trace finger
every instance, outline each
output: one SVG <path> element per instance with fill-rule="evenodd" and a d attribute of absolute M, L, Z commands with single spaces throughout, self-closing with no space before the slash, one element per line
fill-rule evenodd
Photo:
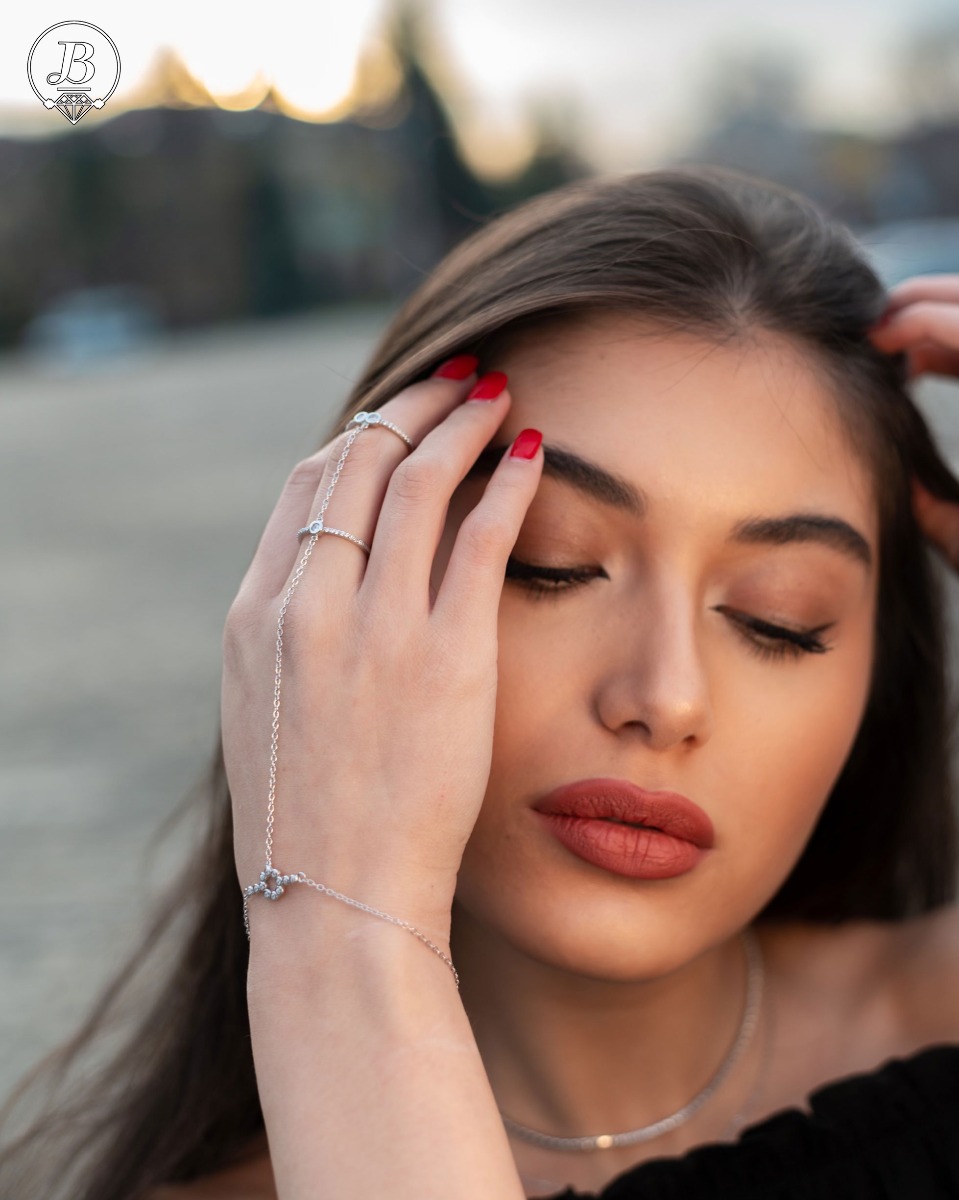
<path fill-rule="evenodd" d="M 920 301 L 891 314 L 888 320 L 870 332 L 870 338 L 879 350 L 888 354 L 895 353 L 926 342 L 933 342 L 942 347 L 959 350 L 959 304 L 931 301 Z"/>
<path fill-rule="evenodd" d="M 891 313 L 911 304 L 923 301 L 930 301 L 959 304 L 959 274 L 936 274 L 916 276 L 903 281 L 889 290 L 886 312 Z"/>
<path fill-rule="evenodd" d="M 908 350 L 909 374 L 914 377 L 923 374 L 936 374 L 948 377 L 959 377 L 959 351 L 941 347 L 931 343 L 925 343 Z"/>
<path fill-rule="evenodd" d="M 241 584 L 241 591 L 251 596 L 270 597 L 278 593 L 290 573 L 292 557 L 297 553 L 289 535 L 290 529 L 296 530 L 302 526 L 304 514 L 308 513 L 312 504 L 329 455 L 330 443 L 295 465 L 284 485 L 277 503 L 266 524 L 249 567 Z"/>
<path fill-rule="evenodd" d="M 541 450 L 542 432 L 529 428 L 521 431 L 508 446 L 492 474 L 481 499 L 460 524 L 433 611 L 435 620 L 454 620 L 460 628 L 495 636 L 507 562 L 542 476 L 543 456 Z"/>
<path fill-rule="evenodd" d="M 242 591 L 256 601 L 271 599 L 284 593 L 305 549 L 306 535 L 299 539 L 296 532 L 311 521 L 318 511 L 347 437 L 347 433 L 341 433 L 312 455 L 296 464 L 289 476 L 261 537 L 252 562 L 241 586 Z M 440 388 L 433 385 L 426 389 L 440 412 L 456 403 L 457 385 L 462 386 L 475 375 L 477 360 L 473 355 L 459 355 L 440 366 L 432 378 L 440 380 Z M 378 411 L 409 434 L 415 445 L 416 439 L 403 423 L 410 423 L 408 388 L 383 404 Z M 402 455 L 409 450 L 395 434 L 385 430 L 363 433 L 376 441 L 383 437 L 394 443 Z M 343 548 L 362 556 L 363 550 L 334 535 L 319 540 L 343 543 Z M 323 519 L 329 524 L 338 525 L 331 511 L 333 498 Z M 335 488 L 336 493 L 346 481 L 341 477 Z M 347 461 L 358 449 L 354 443 Z M 423 380 L 411 388 L 422 387 Z M 358 532 L 367 542 L 369 538 Z"/>
<path fill-rule="evenodd" d="M 367 596 L 384 595 L 402 611 L 428 616 L 431 609 L 430 583 L 432 567 L 445 522 L 451 496 L 503 420 L 511 402 L 504 372 L 494 371 L 478 379 L 476 391 L 495 393 L 484 398 L 468 399 L 425 435 L 416 451 L 393 472 L 377 522 L 375 541 L 361 589 Z"/>
<path fill-rule="evenodd" d="M 456 377 L 438 374 L 410 385 L 378 410 L 379 414 L 405 433 L 413 444 L 413 450 L 392 430 L 384 426 L 355 427 L 338 437 L 332 447 L 309 515 L 303 522 L 304 526 L 321 515 L 325 526 L 339 529 L 365 542 L 372 550 L 386 496 L 396 469 L 415 453 L 431 432 L 459 407 L 474 380 L 476 357 L 469 356 L 470 373 Z M 300 586 L 304 602 L 336 606 L 355 596 L 370 567 L 366 550 L 338 534 L 322 533 L 317 536 L 309 556 L 317 560 L 317 569 L 311 570 Z M 303 536 L 304 552 L 308 539 Z"/>

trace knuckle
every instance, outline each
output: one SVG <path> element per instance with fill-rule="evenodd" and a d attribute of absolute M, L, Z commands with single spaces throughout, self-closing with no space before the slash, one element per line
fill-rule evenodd
<path fill-rule="evenodd" d="M 459 535 L 463 540 L 467 552 L 473 559 L 485 564 L 492 564 L 498 561 L 506 551 L 512 531 L 507 521 L 498 513 L 477 508 L 473 510 L 462 522 Z"/>
<path fill-rule="evenodd" d="M 248 584 L 244 580 L 232 601 L 227 612 L 224 626 L 225 630 L 232 631 L 237 627 L 241 629 L 245 628 L 251 619 L 254 609 L 253 598 Z"/>
<path fill-rule="evenodd" d="M 391 437 L 387 439 L 367 434 L 355 437 L 345 461 L 340 468 L 344 473 L 364 471 L 370 467 L 380 467 L 389 461 L 389 452 L 392 448 L 391 444 L 395 439 Z M 348 440 L 355 430 L 341 432 L 331 444 L 330 452 L 326 459 L 326 468 L 323 478 L 324 483 L 330 482 L 340 464 L 340 460 L 346 447 Z"/>
<path fill-rule="evenodd" d="M 311 493 L 316 491 L 325 463 L 325 455 L 314 455 L 299 462 L 294 466 L 288 477 L 286 487 L 291 491 L 309 490 Z"/>
<path fill-rule="evenodd" d="M 419 504 L 433 496 L 442 484 L 445 474 L 443 467 L 438 461 L 427 456 L 414 454 L 403 461 L 393 472 L 389 488 L 397 500 L 413 504 Z"/>
<path fill-rule="evenodd" d="M 261 631 L 262 617 L 258 610 L 241 591 L 234 600 L 229 609 L 224 624 L 222 636 L 222 648 L 225 662 L 229 665 L 236 664 L 246 661 L 251 644 L 256 641 Z"/>

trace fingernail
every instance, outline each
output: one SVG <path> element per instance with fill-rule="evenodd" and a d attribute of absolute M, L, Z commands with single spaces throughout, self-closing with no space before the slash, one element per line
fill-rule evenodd
<path fill-rule="evenodd" d="M 479 361 L 476 356 L 469 354 L 463 354 L 451 358 L 447 360 L 433 372 L 433 377 L 440 377 L 458 380 L 462 380 L 468 377 L 476 368 Z"/>
<path fill-rule="evenodd" d="M 500 371 L 492 371 L 482 375 L 466 398 L 468 400 L 492 400 L 499 396 L 505 388 L 507 381 L 507 375 Z"/>
<path fill-rule="evenodd" d="M 528 428 L 521 431 L 517 436 L 509 452 L 509 456 L 530 459 L 534 457 L 541 444 L 543 435 L 540 431 L 534 428 Z"/>

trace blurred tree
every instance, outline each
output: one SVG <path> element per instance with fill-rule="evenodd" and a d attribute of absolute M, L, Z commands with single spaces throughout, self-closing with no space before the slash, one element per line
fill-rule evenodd
<path fill-rule="evenodd" d="M 307 285 L 302 273 L 286 197 L 275 172 L 258 143 L 253 148 L 250 177 L 246 199 L 248 223 L 245 242 L 249 249 L 250 314 L 257 316 L 272 316 L 301 309 L 309 300 Z"/>
<path fill-rule="evenodd" d="M 488 187 L 471 172 L 461 154 L 452 120 L 430 78 L 428 68 L 431 16 L 425 0 L 396 0 L 386 22 L 386 37 L 394 52 L 401 71 L 401 84 L 395 104 L 404 110 L 402 128 L 412 163 L 419 174 L 426 192 L 424 198 L 430 218 L 439 223 L 443 242 L 452 246 L 492 212 L 494 201 Z"/>
<path fill-rule="evenodd" d="M 584 143 L 582 111 L 575 97 L 567 93 L 550 93 L 532 98 L 528 104 L 528 117 L 534 131 L 534 148 L 525 166 L 511 178 L 490 185 L 500 211 L 510 208 L 527 198 L 593 173 L 579 149 Z"/>
<path fill-rule="evenodd" d="M 395 0 L 379 36 L 376 86 L 357 91 L 355 117 L 323 122 L 289 116 L 280 94 L 266 88 L 257 107 L 245 110 L 220 109 L 172 50 L 159 53 L 134 108 L 39 141 L 0 140 L 0 180 L 6 181 L 0 228 L 7 294 L 0 297 L 0 342 L 14 340 L 31 317 L 73 290 L 106 283 L 148 288 L 172 328 L 250 316 L 265 316 L 357 297 L 380 299 L 407 294 L 450 248 L 498 210 L 584 172 L 573 147 L 577 133 L 572 111 L 558 103 L 539 105 L 535 151 L 525 170 L 500 188 L 479 177 L 465 159 L 442 87 L 455 89 L 450 70 L 441 71 L 437 29 L 425 0 Z"/>

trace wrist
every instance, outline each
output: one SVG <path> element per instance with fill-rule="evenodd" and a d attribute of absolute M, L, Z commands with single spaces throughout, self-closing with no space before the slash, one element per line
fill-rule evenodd
<path fill-rule="evenodd" d="M 407 930 L 363 913 L 345 912 L 311 923 L 308 931 L 304 924 L 253 938 L 246 980 L 247 1003 L 251 1020 L 283 1025 L 305 1021 L 325 1021 L 324 1013 L 352 1012 L 354 1019 L 369 1020 L 402 1036 L 422 1020 L 424 1003 L 463 1012 L 457 982 L 449 965 Z M 448 947 L 439 947 L 448 958 Z"/>
<path fill-rule="evenodd" d="M 250 947 L 250 978 L 272 977 L 293 967 L 299 972 L 304 968 L 321 974 L 348 964 L 351 969 L 376 972 L 393 967 L 393 960 L 409 958 L 435 968 L 452 976 L 450 965 L 450 912 L 398 899 L 383 905 L 368 902 L 362 886 L 343 894 L 388 915 L 393 921 L 304 884 L 290 884 L 277 902 L 258 896 L 249 898 Z"/>

